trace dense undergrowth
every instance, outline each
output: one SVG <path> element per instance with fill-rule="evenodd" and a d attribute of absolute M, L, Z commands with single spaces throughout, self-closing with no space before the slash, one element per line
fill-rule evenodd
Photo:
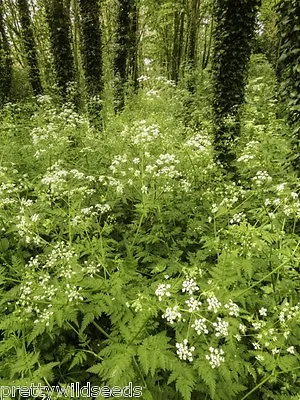
<path fill-rule="evenodd" d="M 299 183 L 291 167 L 292 158 L 290 133 L 280 114 L 275 95 L 275 79 L 269 66 L 261 57 L 256 56 L 251 68 L 241 136 L 234 144 L 238 177 L 234 182 L 214 161 L 206 77 L 200 77 L 198 94 L 191 100 L 184 88 L 176 88 L 164 78 L 153 76 L 143 82 L 143 89 L 121 115 L 107 115 L 103 132 L 97 131 L 86 118 L 75 113 L 70 105 L 56 108 L 48 96 L 39 98 L 38 104 L 7 104 L 1 112 L 0 214 L 1 300 L 0 384 L 26 386 L 32 383 L 47 385 L 66 385 L 75 382 L 124 387 L 130 382 L 142 388 L 142 399 L 211 399 L 215 400 L 252 399 L 299 399 L 299 346 L 300 342 L 299 273 Z"/>

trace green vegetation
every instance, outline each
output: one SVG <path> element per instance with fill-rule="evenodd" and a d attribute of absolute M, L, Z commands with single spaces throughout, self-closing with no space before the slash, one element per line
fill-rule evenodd
<path fill-rule="evenodd" d="M 282 84 L 299 93 L 295 48 L 281 40 L 286 18 L 297 18 L 296 7 L 273 8 L 273 1 L 263 0 L 261 15 L 257 14 L 258 1 L 239 1 L 241 7 L 249 8 L 248 24 L 238 21 L 226 28 L 232 2 L 190 1 L 129 1 L 40 1 L 11 0 L 0 3 L 0 67 L 7 75 L 0 75 L 0 387 L 35 385 L 65 387 L 74 383 L 113 387 L 140 386 L 143 400 L 266 400 L 300 399 L 300 274 L 300 193 L 295 132 L 299 132 L 296 97 L 281 90 Z M 241 41 L 233 44 L 237 57 L 223 46 L 235 36 L 235 26 Z M 51 398 L 75 398 L 55 391 Z M 227 131 L 222 133 L 219 122 L 225 118 Z M 279 74 L 283 61 L 290 67 Z M 225 132 L 235 132 L 228 143 Z M 264 27 L 270 25 L 275 31 L 265 33 Z M 277 46 L 270 42 L 270 36 L 278 39 Z M 292 29 L 299 40 L 300 30 Z M 115 398 L 101 395 L 88 398 Z"/>

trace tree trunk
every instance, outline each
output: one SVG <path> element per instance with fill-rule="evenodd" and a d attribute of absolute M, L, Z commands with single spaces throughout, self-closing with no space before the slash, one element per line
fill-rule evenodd
<path fill-rule="evenodd" d="M 70 36 L 70 27 L 69 10 L 66 9 L 63 0 L 45 0 L 47 22 L 49 26 L 51 46 L 53 55 L 58 87 L 62 96 L 66 97 L 68 90 L 68 86 L 74 81 L 75 77 L 73 53 L 72 52 Z"/>
<path fill-rule="evenodd" d="M 218 160 L 222 162 L 226 168 L 230 170 L 234 158 L 232 150 L 232 145 L 233 141 L 239 134 L 240 129 L 239 110 L 241 105 L 244 101 L 244 94 L 245 88 L 247 67 L 251 52 L 251 44 L 254 33 L 256 14 L 257 9 L 260 4 L 260 0 L 216 0 L 214 15 L 216 22 L 214 28 L 214 50 L 212 68 L 213 66 L 213 85 L 214 95 L 213 102 L 215 145 Z"/>
<path fill-rule="evenodd" d="M 2 105 L 5 101 L 9 100 L 12 80 L 12 61 L 10 52 L 10 48 L 5 29 L 4 19 L 3 4 L 3 0 L 0 0 L 0 105 Z"/>
<path fill-rule="evenodd" d="M 18 0 L 18 6 L 20 19 L 22 30 L 22 38 L 25 50 L 28 65 L 29 69 L 29 77 L 32 88 L 35 95 L 38 95 L 42 93 L 42 88 L 40 78 L 40 74 L 38 64 L 37 53 L 36 48 L 36 44 L 31 25 L 30 13 L 28 4 L 26 0 Z"/>
<path fill-rule="evenodd" d="M 172 59 L 172 73 L 171 78 L 177 83 L 179 79 L 180 68 L 181 64 L 182 57 L 184 44 L 184 31 L 185 19 L 184 0 L 180 3 L 180 9 L 175 11 L 174 18 L 173 46 Z"/>
<path fill-rule="evenodd" d="M 138 33 L 138 10 L 136 5 L 133 1 L 131 12 L 130 34 L 130 38 L 129 42 L 130 44 L 128 62 L 128 74 L 132 81 L 135 93 L 138 89 L 138 44 L 139 40 Z"/>
<path fill-rule="evenodd" d="M 195 68 L 196 58 L 195 60 L 196 54 L 197 38 L 198 32 L 199 20 L 200 0 L 192 0 L 191 8 L 191 16 L 189 28 L 188 39 L 187 60 L 189 66 L 193 69 Z"/>
<path fill-rule="evenodd" d="M 205 51 L 203 52 L 202 69 L 203 70 L 207 68 L 211 52 L 212 43 L 213 31 L 214 22 L 213 19 L 211 19 L 210 24 L 209 37 L 207 41 L 207 31 L 205 27 Z"/>
<path fill-rule="evenodd" d="M 287 113 L 286 115 L 289 123 L 293 129 L 293 144 L 296 157 L 293 163 L 300 176 L 300 26 L 299 22 L 300 10 L 300 4 L 298 0 L 283 0 L 277 5 L 278 19 L 278 30 L 280 38 L 280 43 L 277 76 L 279 76 L 281 85 L 280 92 Z"/>
<path fill-rule="evenodd" d="M 172 62 L 172 70 L 171 79 L 174 80 L 177 84 L 178 78 L 178 67 L 177 69 L 178 63 L 179 42 L 179 37 L 180 25 L 181 15 L 180 11 L 175 11 L 174 18 L 174 23 L 173 30 L 174 28 L 173 37 L 173 41 Z"/>
<path fill-rule="evenodd" d="M 114 68 L 116 80 L 115 87 L 115 110 L 120 111 L 124 108 L 125 100 L 125 85 L 131 75 L 136 89 L 137 87 L 137 11 L 134 0 L 121 0 L 119 4 L 117 30 L 116 50 L 114 64 Z"/>
<path fill-rule="evenodd" d="M 98 96 L 102 97 L 103 88 L 102 65 L 103 64 L 102 57 L 102 36 L 100 22 L 100 13 L 98 0 L 79 0 L 81 19 L 81 48 L 87 91 L 90 96 L 98 95 Z"/>

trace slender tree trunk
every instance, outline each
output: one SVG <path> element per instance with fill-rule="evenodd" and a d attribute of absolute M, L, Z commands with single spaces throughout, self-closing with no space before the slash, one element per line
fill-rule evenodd
<path fill-rule="evenodd" d="M 80 65 L 79 58 L 80 48 L 79 44 L 80 40 L 80 20 L 79 13 L 78 4 L 76 0 L 73 0 L 72 7 L 73 14 L 72 15 L 73 19 L 74 19 L 72 36 L 73 42 L 74 63 L 74 64 L 78 82 L 79 81 L 80 69 Z"/>
<path fill-rule="evenodd" d="M 50 38 L 52 51 L 53 55 L 58 87 L 62 96 L 66 97 L 69 85 L 74 82 L 75 76 L 73 53 L 72 52 L 70 36 L 70 26 L 69 11 L 65 6 L 63 0 L 45 0 L 46 12 L 46 16 L 50 31 Z"/>
<path fill-rule="evenodd" d="M 185 19 L 184 0 L 181 0 L 180 9 L 175 11 L 174 16 L 174 23 L 173 40 L 172 63 L 172 71 L 171 78 L 177 83 L 179 79 L 180 68 L 182 59 L 184 44 L 184 33 Z"/>
<path fill-rule="evenodd" d="M 191 18 L 189 27 L 188 36 L 188 45 L 187 58 L 188 64 L 192 69 L 195 68 L 196 58 L 195 60 L 196 55 L 197 37 L 198 33 L 199 19 L 200 4 L 200 0 L 192 0 Z"/>
<path fill-rule="evenodd" d="M 181 16 L 180 11 L 175 11 L 174 18 L 174 24 L 173 41 L 172 62 L 172 70 L 171 79 L 175 81 L 176 83 L 178 80 L 178 67 L 177 69 L 178 63 L 179 42 L 179 38 L 180 24 Z"/>
<path fill-rule="evenodd" d="M 27 0 L 18 0 L 18 6 L 20 19 L 22 30 L 22 38 L 25 50 L 28 65 L 29 69 L 29 77 L 32 88 L 35 95 L 38 95 L 42 93 L 42 88 L 40 78 L 40 74 L 38 64 L 37 53 L 36 48 L 36 44 L 31 25 L 31 21 L 29 8 Z"/>
<path fill-rule="evenodd" d="M 9 100 L 11 88 L 12 78 L 12 61 L 10 52 L 10 48 L 5 29 L 4 19 L 3 4 L 3 0 L 0 0 L 0 105 L 4 103 L 5 101 Z"/>
<path fill-rule="evenodd" d="M 81 48 L 87 91 L 90 96 L 94 96 L 96 95 L 102 97 L 103 87 L 103 79 L 102 75 L 103 71 L 102 64 L 103 66 L 102 55 L 102 36 L 100 22 L 100 13 L 98 0 L 79 0 L 81 19 Z"/>
<path fill-rule="evenodd" d="M 176 67 L 177 73 L 177 82 L 179 78 L 181 64 L 184 47 L 184 33 L 185 17 L 185 13 L 182 9 L 180 19 L 179 35 L 178 40 L 178 46 L 177 63 Z"/>
<path fill-rule="evenodd" d="M 212 47 L 212 40 L 213 36 L 214 22 L 212 18 L 210 25 L 210 30 L 208 44 L 206 59 L 204 61 L 203 69 L 205 69 L 207 68 L 211 53 Z"/>
<path fill-rule="evenodd" d="M 129 42 L 130 44 L 128 62 L 128 73 L 132 81 L 135 93 L 138 89 L 138 53 L 139 31 L 138 9 L 134 1 L 131 12 L 130 34 L 130 38 Z"/>
<path fill-rule="evenodd" d="M 116 111 L 120 111 L 124 108 L 125 100 L 125 85 L 131 76 L 136 90 L 137 86 L 137 42 L 138 22 L 137 17 L 138 13 L 134 0 L 121 0 L 119 4 L 117 30 L 116 51 L 114 63 L 114 68 L 116 80 L 115 87 L 115 100 L 116 104 L 115 107 Z"/>

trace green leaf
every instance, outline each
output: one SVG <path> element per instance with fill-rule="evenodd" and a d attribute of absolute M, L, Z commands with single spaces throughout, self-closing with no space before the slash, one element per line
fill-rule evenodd
<path fill-rule="evenodd" d="M 290 355 L 286 355 L 279 358 L 278 363 L 279 368 L 283 371 L 288 371 L 299 366 L 299 362 L 295 356 Z"/>
<path fill-rule="evenodd" d="M 216 374 L 215 370 L 211 368 L 208 362 L 202 361 L 197 362 L 198 372 L 200 376 L 209 389 L 210 395 L 213 399 L 216 389 Z"/>
<path fill-rule="evenodd" d="M 80 330 L 82 333 L 90 323 L 94 321 L 95 318 L 94 313 L 90 312 L 89 312 L 85 314 L 83 320 L 82 319 L 82 324 Z"/>
<path fill-rule="evenodd" d="M 182 396 L 184 400 L 190 400 L 191 398 L 191 394 L 195 386 L 196 380 L 193 369 L 182 362 L 179 362 L 179 366 L 172 372 L 169 378 L 167 383 L 168 385 L 174 381 L 176 381 L 176 389 Z"/>
<path fill-rule="evenodd" d="M 172 351 L 168 350 L 171 346 L 168 344 L 169 338 L 167 338 L 164 332 L 162 332 L 155 336 L 150 336 L 143 341 L 142 345 L 140 345 L 137 352 L 139 357 L 140 362 L 146 375 L 150 372 L 151 376 L 153 377 L 157 369 L 167 370 L 167 369 L 171 370 L 173 364 L 177 359 Z"/>
<path fill-rule="evenodd" d="M 9 248 L 9 242 L 7 238 L 1 238 L 0 241 L 0 252 L 4 252 L 3 253 L 7 251 Z"/>

